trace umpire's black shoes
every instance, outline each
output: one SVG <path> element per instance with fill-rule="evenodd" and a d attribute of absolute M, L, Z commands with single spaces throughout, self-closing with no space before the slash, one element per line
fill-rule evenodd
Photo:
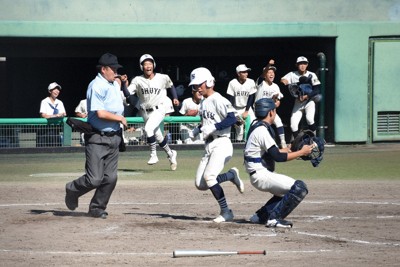
<path fill-rule="evenodd" d="M 66 188 L 66 190 L 65 203 L 69 210 L 75 210 L 78 206 L 78 198 L 74 193 L 70 191 Z"/>
<path fill-rule="evenodd" d="M 89 214 L 91 217 L 98 218 L 106 219 L 108 215 L 109 214 L 105 211 L 101 209 L 95 208 L 90 210 L 89 209 Z"/>

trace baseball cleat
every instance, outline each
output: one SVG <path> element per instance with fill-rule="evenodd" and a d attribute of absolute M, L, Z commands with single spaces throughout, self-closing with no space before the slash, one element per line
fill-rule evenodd
<path fill-rule="evenodd" d="M 148 162 L 147 163 L 148 165 L 152 165 L 156 164 L 159 160 L 157 156 L 158 155 L 151 155 L 151 156 Z"/>
<path fill-rule="evenodd" d="M 177 162 L 176 158 L 177 156 L 177 152 L 174 150 L 172 150 L 172 154 L 169 158 L 168 156 L 170 163 L 170 167 L 172 171 L 175 171 L 177 168 Z"/>
<path fill-rule="evenodd" d="M 232 181 L 236 186 L 238 190 L 240 193 L 244 193 L 244 185 L 242 181 L 239 176 L 239 172 L 237 168 L 235 167 L 234 167 L 229 170 L 229 171 L 234 174 L 234 179 Z"/>
<path fill-rule="evenodd" d="M 281 219 L 270 219 L 272 220 L 268 220 L 266 224 L 266 227 L 271 228 L 292 228 L 293 225 L 292 222 Z"/>
<path fill-rule="evenodd" d="M 213 220 L 213 221 L 217 223 L 233 221 L 234 216 L 232 210 L 227 210 L 229 211 L 221 211 L 220 215 Z"/>

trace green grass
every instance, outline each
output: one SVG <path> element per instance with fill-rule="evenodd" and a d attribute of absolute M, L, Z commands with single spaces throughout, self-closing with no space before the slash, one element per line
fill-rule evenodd
<path fill-rule="evenodd" d="M 318 167 L 314 168 L 309 161 L 295 160 L 289 162 L 276 164 L 276 171 L 290 176 L 296 179 L 351 179 L 361 180 L 368 179 L 391 180 L 400 180 L 399 170 L 400 152 L 398 144 L 393 149 L 386 147 L 350 146 L 338 146 L 326 149 L 322 163 Z M 49 177 L 32 177 L 31 174 L 46 173 L 84 173 L 85 153 L 53 153 L 51 154 L 18 154 L 0 155 L 0 182 L 40 182 L 45 181 L 49 182 L 70 181 L 72 177 L 63 177 L 59 175 L 53 178 Z M 169 170 L 169 163 L 163 151 L 158 151 L 160 162 L 153 166 L 147 165 L 149 151 L 125 152 L 120 154 L 119 171 L 125 173 L 118 178 L 122 180 L 142 179 L 149 180 L 193 180 L 199 161 L 203 154 L 203 150 L 179 150 L 178 155 L 178 170 L 173 172 Z M 244 170 L 242 149 L 235 149 L 233 159 L 226 165 L 225 170 L 234 166 L 238 167 L 244 179 L 248 179 Z M 137 175 L 128 175 L 134 173 Z"/>

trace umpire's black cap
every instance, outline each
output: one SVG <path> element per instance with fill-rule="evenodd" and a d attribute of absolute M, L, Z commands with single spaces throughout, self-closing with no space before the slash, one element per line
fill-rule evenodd
<path fill-rule="evenodd" d="M 122 68 L 123 66 L 119 64 L 116 56 L 110 53 L 106 53 L 102 55 L 99 60 L 98 63 L 97 67 L 107 66 L 118 69 L 118 68 Z"/>

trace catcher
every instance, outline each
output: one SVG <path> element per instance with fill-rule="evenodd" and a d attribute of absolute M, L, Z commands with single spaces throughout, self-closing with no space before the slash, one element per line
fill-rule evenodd
<path fill-rule="evenodd" d="M 255 102 L 255 115 L 257 118 L 250 128 L 244 151 L 244 162 L 247 173 L 249 173 L 251 184 L 260 191 L 268 192 L 272 194 L 272 198 L 251 217 L 250 221 L 254 223 L 266 224 L 266 227 L 279 228 L 290 228 L 294 225 L 290 221 L 284 220 L 300 203 L 308 193 L 307 185 L 303 181 L 294 179 L 282 174 L 275 173 L 275 162 L 283 162 L 292 160 L 302 156 L 305 159 L 314 153 L 315 145 L 298 142 L 296 151 L 291 152 L 290 147 L 279 149 L 274 138 L 275 133 L 271 127 L 276 115 L 276 107 L 273 99 L 267 98 L 263 98 Z M 322 154 L 317 154 L 322 158 Z"/>

